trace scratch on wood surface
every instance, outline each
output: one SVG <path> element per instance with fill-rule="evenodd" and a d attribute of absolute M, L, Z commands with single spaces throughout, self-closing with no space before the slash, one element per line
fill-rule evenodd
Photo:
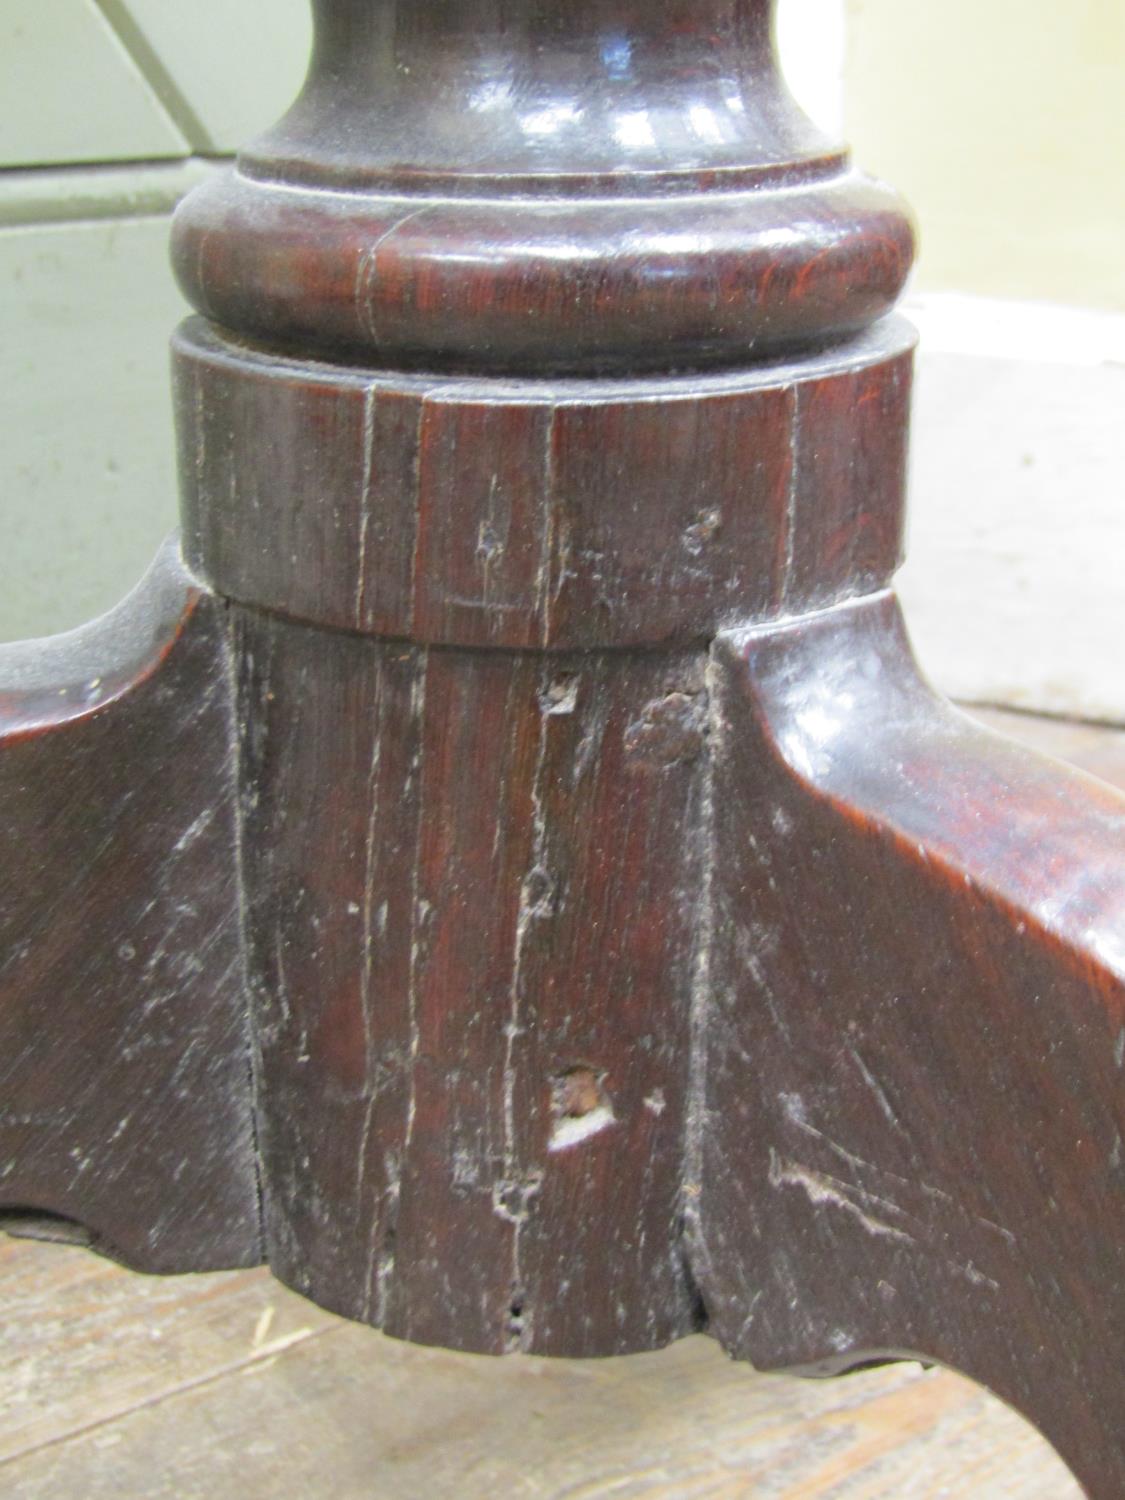
<path fill-rule="evenodd" d="M 418 738 L 407 784 L 407 798 L 418 803 L 417 826 L 411 876 L 410 948 L 408 983 L 408 1021 L 410 1053 L 410 1087 L 404 1143 L 404 1151 L 409 1148 L 412 1140 L 417 1106 L 417 1064 L 421 1037 L 418 1013 L 418 973 L 421 944 L 420 924 L 424 917 L 421 907 L 420 877 L 424 820 L 422 806 L 422 778 L 425 744 L 425 716 L 429 661 L 429 652 L 423 648 L 417 660 L 410 698 L 411 723 Z"/>
<path fill-rule="evenodd" d="M 422 492 L 426 431 L 431 399 L 438 394 L 436 390 L 425 390 L 418 399 L 416 407 L 417 413 L 413 438 L 413 448 L 410 468 L 409 493 L 415 498 L 412 508 L 409 571 L 408 639 L 416 640 L 420 602 L 424 613 L 425 589 L 420 589 L 420 576 L 423 535 L 422 515 L 427 508 Z"/>
<path fill-rule="evenodd" d="M 184 832 L 174 846 L 174 853 L 183 852 L 199 838 L 211 824 L 215 818 L 217 809 L 213 806 L 206 809 L 197 816 Z"/>
<path fill-rule="evenodd" d="M 373 1215 L 371 1223 L 372 1255 L 368 1266 L 375 1265 L 374 1321 L 379 1328 L 385 1326 L 391 1286 L 395 1270 L 397 1221 L 401 1191 L 401 1160 L 395 1152 L 387 1152 L 385 1159 L 386 1181 L 385 1191 L 385 1213 L 382 1220 Z"/>
<path fill-rule="evenodd" d="M 366 563 L 371 514 L 372 469 L 374 449 L 374 428 L 376 404 L 379 392 L 375 385 L 371 384 L 365 389 L 363 406 L 362 487 L 361 487 L 356 591 L 354 613 L 354 623 L 357 629 L 362 629 L 366 623 L 365 599 L 366 595 L 367 574 Z"/>
<path fill-rule="evenodd" d="M 502 559 L 505 551 L 505 544 L 497 534 L 495 509 L 500 483 L 500 475 L 494 472 L 489 485 L 486 513 L 478 527 L 477 557 L 480 561 L 482 576 L 481 597 L 479 601 L 469 601 L 483 606 L 487 610 L 493 607 L 492 594 L 492 566 L 494 558 L 498 557 Z M 501 610 L 516 610 L 524 606 L 501 605 Z M 494 617 L 489 620 L 494 632 L 495 628 Z"/>
<path fill-rule="evenodd" d="M 364 882 L 362 904 L 362 960 L 360 976 L 360 1003 L 363 1029 L 365 1112 L 356 1166 L 355 1198 L 356 1212 L 362 1216 L 370 1139 L 373 1128 L 378 1096 L 375 1075 L 375 1033 L 372 990 L 373 958 L 373 928 L 376 872 L 376 851 L 381 805 L 379 786 L 383 739 L 383 674 L 380 669 L 375 675 L 371 756 L 366 788 L 368 811 L 364 849 Z M 370 1321 L 375 1284 L 381 1224 L 379 1214 L 372 1214 L 373 1230 L 370 1239 L 363 1298 L 364 1321 Z"/>
<path fill-rule="evenodd" d="M 515 1046 L 520 1030 L 522 967 L 526 938 L 532 922 L 545 912 L 543 889 L 547 835 L 547 822 L 543 799 L 543 781 L 547 758 L 549 715 L 543 708 L 543 700 L 548 689 L 547 674 L 551 665 L 547 663 L 540 669 L 539 702 L 539 737 L 531 786 L 531 844 L 528 867 L 521 882 L 513 948 L 512 974 L 509 989 L 509 1010 L 505 1033 L 503 1084 L 504 1170 L 507 1181 L 517 1176 L 517 1136 L 515 1114 L 516 1079 Z M 512 1218 L 512 1282 L 516 1297 L 521 1297 L 520 1237 L 525 1213 Z M 516 1347 L 525 1347 L 530 1335 L 530 1316 L 521 1299 Z M 549 561 L 545 558 L 541 564 L 541 573 Z"/>
<path fill-rule="evenodd" d="M 808 1121 L 802 1098 L 793 1094 L 781 1094 L 780 1099 L 787 1118 L 804 1133 L 821 1142 L 834 1154 L 853 1168 L 869 1171 L 898 1183 L 906 1189 L 919 1192 L 931 1199 L 958 1209 L 981 1225 L 1000 1235 L 1008 1244 L 1014 1246 L 1017 1242 L 1016 1237 L 1010 1230 L 987 1217 L 976 1213 L 962 1205 L 949 1193 L 922 1181 L 913 1180 L 851 1152 Z"/>
<path fill-rule="evenodd" d="M 374 316 L 374 300 L 371 294 L 371 284 L 376 277 L 378 252 L 396 233 L 411 222 L 432 211 L 436 205 L 427 203 L 397 219 L 381 232 L 373 242 L 358 256 L 354 289 L 354 303 L 357 319 L 373 341 L 378 342 L 378 332 Z"/>
<path fill-rule="evenodd" d="M 248 752 L 240 733 L 239 643 L 245 644 L 233 618 L 228 616 L 222 639 L 222 659 L 227 688 L 228 739 L 235 752 L 231 759 L 231 810 L 233 829 L 233 862 L 235 906 L 236 960 L 239 971 L 239 992 L 242 998 L 243 1049 L 249 1093 L 249 1137 L 255 1196 L 256 1232 L 259 1262 L 267 1260 L 265 1217 L 265 1197 L 259 1135 L 261 1062 L 261 1022 L 255 1017 L 260 1003 L 251 974 L 249 889 L 246 878 L 246 826 L 249 809 L 245 787 L 242 783 L 238 766 Z M 248 649 L 243 663 L 248 670 L 254 665 Z"/>
<path fill-rule="evenodd" d="M 849 1190 L 860 1193 L 861 1191 L 819 1172 L 814 1171 L 791 1160 L 781 1158 L 771 1147 L 770 1154 L 769 1179 L 771 1186 L 778 1188 L 789 1185 L 801 1188 L 814 1205 L 829 1205 L 842 1209 L 856 1219 L 867 1232 L 875 1236 L 893 1238 L 906 1243 L 914 1243 L 913 1237 L 904 1231 L 875 1218 L 848 1196 Z M 862 1194 L 866 1198 L 874 1195 Z"/>
<path fill-rule="evenodd" d="M 274 948 L 275 990 L 280 1009 L 282 1026 L 288 1027 L 291 1021 L 291 1014 L 284 954 L 285 938 L 280 914 L 277 914 L 274 924 Z"/>
<path fill-rule="evenodd" d="M 719 667 L 712 651 L 704 665 L 705 724 L 700 813 L 699 820 L 702 862 L 698 933 L 690 990 L 688 1078 L 685 1102 L 685 1142 L 681 1211 L 692 1255 L 702 1255 L 705 1241 L 702 1231 L 699 1183 L 704 1181 L 704 1148 L 707 1114 L 707 1053 L 708 1031 L 713 1007 L 712 966 L 715 929 L 714 908 L 714 874 L 717 856 L 715 820 L 715 757 L 717 748 Z"/>
<path fill-rule="evenodd" d="M 855 1048 L 849 1047 L 848 1051 L 883 1115 L 891 1126 L 900 1134 L 906 1134 L 893 1109 L 885 1091 Z"/>
<path fill-rule="evenodd" d="M 801 1188 L 815 1205 L 828 1204 L 846 1211 L 859 1222 L 866 1231 L 874 1236 L 891 1238 L 910 1244 L 918 1244 L 915 1237 L 875 1217 L 848 1194 L 853 1194 L 866 1202 L 884 1206 L 894 1212 L 914 1217 L 889 1200 L 868 1192 L 853 1184 L 847 1184 L 790 1160 L 782 1159 L 771 1147 L 770 1154 L 769 1181 L 776 1189 L 789 1184 Z M 1000 1284 L 977 1268 L 971 1260 L 963 1263 L 944 1255 L 943 1260 L 948 1269 L 974 1286 L 1000 1291 Z"/>
<path fill-rule="evenodd" d="M 962 1265 L 955 1262 L 949 1262 L 950 1268 L 976 1286 L 986 1286 L 998 1293 L 1001 1289 L 999 1283 L 979 1270 L 971 1261 Z"/>
<path fill-rule="evenodd" d="M 558 407 L 552 409 L 545 427 L 544 444 L 544 469 L 543 492 L 546 498 L 546 510 L 540 558 L 534 583 L 535 613 L 539 620 L 540 643 L 545 647 L 550 643 L 552 606 L 565 580 L 565 569 L 561 569 L 557 587 L 552 593 L 552 575 L 554 560 L 558 498 L 554 488 L 554 447 Z"/>

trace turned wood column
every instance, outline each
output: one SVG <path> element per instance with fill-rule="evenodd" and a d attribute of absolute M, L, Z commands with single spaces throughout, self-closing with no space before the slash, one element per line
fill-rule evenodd
<path fill-rule="evenodd" d="M 374 367 L 494 373 L 621 375 L 744 365 L 766 353 L 859 331 L 892 306 L 910 264 L 910 231 L 892 193 L 848 169 L 846 153 L 822 139 L 785 91 L 771 47 L 769 0 L 538 0 L 394 3 L 390 0 L 317 0 L 315 53 L 305 90 L 280 125 L 241 153 L 237 172 L 195 194 L 179 219 L 174 256 L 182 285 L 199 310 L 228 330 L 307 357 L 313 348 Z"/>
<path fill-rule="evenodd" d="M 892 305 L 910 261 L 910 228 L 891 194 L 856 174 L 797 111 L 776 74 L 767 4 L 319 4 L 312 74 L 291 114 L 179 213 L 174 256 L 185 289 L 208 319 L 182 329 L 176 344 L 186 550 L 193 569 L 236 605 L 248 943 L 257 1042 L 256 1083 L 269 1257 L 281 1276 L 325 1303 L 406 1337 L 480 1350 L 602 1355 L 658 1346 L 701 1317 L 681 1235 L 693 1000 L 701 978 L 700 893 L 709 879 L 708 642 L 724 624 L 802 611 L 887 584 L 899 557 L 910 330 L 870 326 Z"/>

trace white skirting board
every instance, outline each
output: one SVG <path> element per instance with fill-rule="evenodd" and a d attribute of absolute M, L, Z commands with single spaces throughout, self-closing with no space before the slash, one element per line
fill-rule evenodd
<path fill-rule="evenodd" d="M 943 690 L 959 699 L 1125 724 L 1125 315 L 936 293 L 910 300 L 905 309 L 921 333 L 913 428 L 908 562 L 899 579 L 921 665 Z"/>

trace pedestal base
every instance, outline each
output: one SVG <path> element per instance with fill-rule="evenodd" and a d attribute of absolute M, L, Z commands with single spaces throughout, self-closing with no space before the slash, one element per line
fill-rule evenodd
<path fill-rule="evenodd" d="M 0 653 L 6 719 L 0 755 L 10 849 L 2 901 L 7 945 L 0 1013 L 8 1075 L 0 1133 L 0 1204 L 64 1214 L 90 1226 L 99 1245 L 148 1270 L 268 1261 L 316 1301 L 409 1339 L 483 1351 L 602 1355 L 655 1347 L 701 1326 L 760 1367 L 828 1372 L 904 1352 L 965 1370 L 1038 1422 L 1098 1498 L 1125 1491 L 1120 1379 L 1125 1028 L 1125 804 L 1114 793 L 971 728 L 916 676 L 886 584 L 898 552 L 903 437 L 889 416 L 904 398 L 909 357 L 898 334 L 819 360 L 700 382 L 420 385 L 235 352 L 197 328 L 182 356 L 191 556 L 232 605 L 191 585 L 171 555 L 138 601 L 73 643 Z M 336 521 L 299 590 L 283 594 L 313 500 Z"/>

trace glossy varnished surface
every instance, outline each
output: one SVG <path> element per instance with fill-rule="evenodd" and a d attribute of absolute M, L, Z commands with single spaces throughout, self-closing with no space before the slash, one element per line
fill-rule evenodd
<path fill-rule="evenodd" d="M 50 706 L 100 675 L 50 651 L 38 676 L 19 657 L 16 711 L 0 749 L 14 925 L 0 1015 L 14 1082 L 9 1200 L 69 1213 L 138 1262 L 183 1268 L 256 1255 L 255 1156 L 272 1267 L 316 1300 L 409 1339 L 495 1352 L 610 1353 L 648 1349 L 705 1325 L 733 1352 L 764 1365 L 832 1370 L 885 1352 L 909 1351 L 970 1371 L 1044 1426 L 1099 1500 L 1125 1492 L 1121 1220 L 1125 803 L 965 726 L 916 677 L 886 588 L 900 555 L 910 339 L 885 314 L 910 265 L 910 228 L 897 200 L 816 139 L 777 83 L 766 0 L 322 0 L 310 83 L 292 114 L 179 214 L 176 268 L 202 314 L 177 340 L 178 404 L 188 561 L 214 594 L 188 592 L 166 621 L 97 640 L 107 701 Z"/>
<path fill-rule="evenodd" d="M 521 4 L 324 0 L 316 6 L 317 40 L 306 89 L 282 123 L 242 154 L 237 169 L 194 193 L 178 214 L 174 258 L 181 285 L 197 309 L 218 323 L 274 347 L 328 350 L 377 366 L 539 373 L 633 373 L 744 364 L 785 348 L 853 335 L 891 308 L 910 268 L 913 231 L 892 191 L 850 169 L 844 152 L 824 141 L 791 100 L 775 66 L 769 0 L 621 4 L 621 0 L 542 0 Z"/>
<path fill-rule="evenodd" d="M 1035 757 L 980 729 L 936 698 L 916 675 L 891 597 L 881 596 L 781 629 L 730 636 L 716 645 L 714 933 L 699 1067 L 706 1123 L 698 1138 L 698 1237 L 692 1259 L 718 1338 L 758 1366 L 839 1369 L 890 1350 L 936 1357 L 984 1382 L 1042 1425 L 1095 1496 L 1109 1500 L 1125 1487 L 1117 1352 L 1122 1338 L 1125 1006 L 1125 801 L 1107 786 Z"/>
<path fill-rule="evenodd" d="M 422 185 L 462 194 L 494 187 L 547 194 L 569 189 L 630 193 L 638 186 L 697 186 L 699 173 L 743 187 L 776 177 L 803 180 L 839 168 L 842 150 L 822 136 L 798 109 L 780 78 L 771 47 L 771 5 L 765 0 L 542 0 L 516 5 L 500 0 L 466 0 L 453 7 L 444 0 L 315 0 L 316 42 L 309 78 L 298 102 L 281 123 L 242 152 L 247 168 L 285 180 L 346 188 Z"/>
<path fill-rule="evenodd" d="M 848 172 L 813 187 L 693 193 L 622 200 L 425 199 L 291 190 L 230 173 L 194 191 L 177 214 L 175 264 L 181 288 L 200 313 L 282 352 L 306 350 L 376 366 L 534 374 L 612 374 L 735 366 L 820 340 L 852 336 L 893 308 L 914 254 L 911 231 L 888 189 Z"/>

